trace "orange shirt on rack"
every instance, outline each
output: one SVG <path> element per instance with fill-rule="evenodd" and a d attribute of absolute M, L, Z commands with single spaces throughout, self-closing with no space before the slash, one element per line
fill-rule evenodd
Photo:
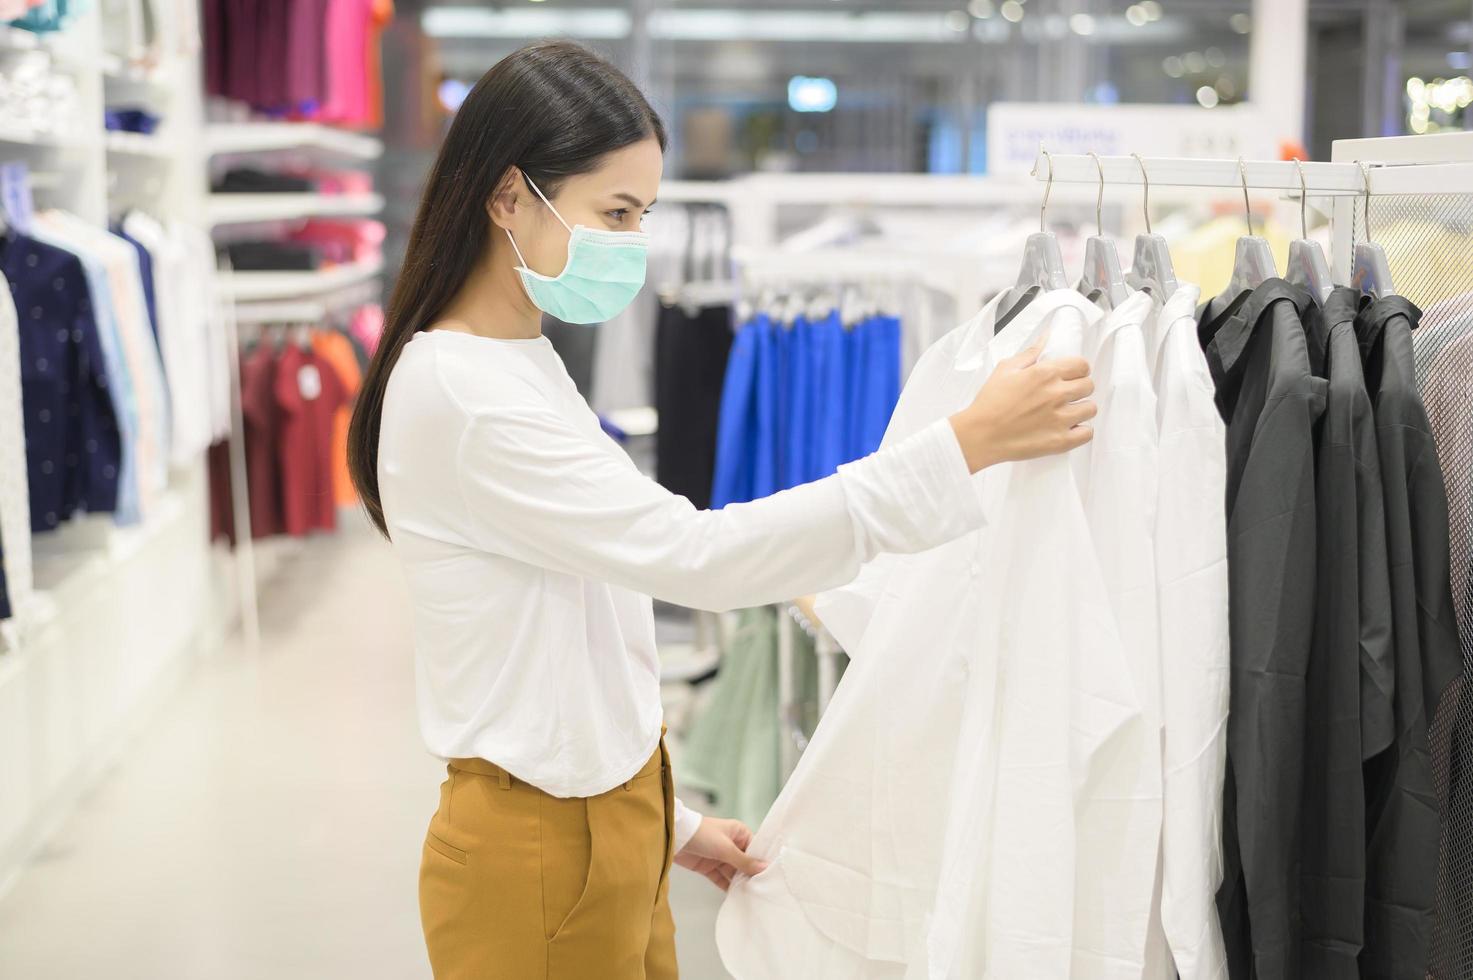
<path fill-rule="evenodd" d="M 394 16 L 394 0 L 374 0 L 369 23 L 366 57 L 367 115 L 366 124 L 371 128 L 381 128 L 384 123 L 384 106 L 381 49 L 383 32 Z"/>
<path fill-rule="evenodd" d="M 320 330 L 313 333 L 313 350 L 320 357 L 328 362 L 343 385 L 349 400 L 338 409 L 334 420 L 331 452 L 334 496 L 338 507 L 351 507 L 357 505 L 358 499 L 350 478 L 347 461 L 347 435 L 352 412 L 352 401 L 361 386 L 362 374 L 351 341 L 341 333 L 330 330 Z"/>

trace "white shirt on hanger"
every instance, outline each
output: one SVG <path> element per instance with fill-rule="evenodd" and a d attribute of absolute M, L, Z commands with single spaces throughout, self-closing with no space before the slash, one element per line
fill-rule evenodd
<path fill-rule="evenodd" d="M 1197 337 L 1196 309 L 1200 288 L 1182 282 L 1147 325 L 1147 341 L 1157 395 L 1160 470 L 1155 536 L 1160 655 L 1162 660 L 1165 794 L 1161 920 L 1181 980 L 1215 980 L 1226 975 L 1226 956 L 1214 898 L 1222 878 L 1221 822 L 1229 696 L 1229 599 L 1225 503 L 1226 491 L 1225 427 L 1215 403 L 1215 387 Z"/>
<path fill-rule="evenodd" d="M 989 469 L 972 481 L 992 520 L 983 531 L 917 556 L 881 559 L 867 567 L 857 586 L 821 597 L 820 615 L 854 660 L 812 742 L 750 848 L 772 866 L 762 876 L 735 882 L 718 920 L 718 942 L 725 965 L 740 980 L 801 976 L 815 980 L 948 980 L 956 976 L 1045 977 L 1069 975 L 1074 943 L 1075 792 L 1097 757 L 1139 710 L 1070 462 L 1058 457 Z M 1102 313 L 1077 293 L 1058 291 L 1039 295 L 994 339 L 997 300 L 923 356 L 902 394 L 886 443 L 967 403 L 999 360 L 1048 329 L 1050 352 L 1082 351 L 1083 335 Z"/>
<path fill-rule="evenodd" d="M 1162 666 L 1159 652 L 1155 552 L 1158 451 L 1157 412 L 1143 328 L 1154 307 L 1149 293 L 1134 292 L 1097 323 L 1085 344 L 1096 384 L 1095 441 L 1071 455 L 1094 543 L 1142 713 L 1116 734 L 1109 752 L 1102 753 L 1080 793 L 1077 831 L 1074 957 L 1071 977 L 1126 980 L 1174 978 L 1161 926 L 1157 874 L 1161 851 L 1163 796 L 1161 713 Z"/>
<path fill-rule="evenodd" d="M 9 282 L 0 274 L 0 550 L 3 554 L 6 589 L 13 612 L 19 614 L 28 603 L 33 589 L 33 573 L 31 555 L 31 524 L 25 439 L 18 317 L 12 298 Z"/>
<path fill-rule="evenodd" d="M 213 430 L 210 406 L 210 375 L 208 326 L 185 295 L 201 291 L 203 284 L 190 274 L 187 246 L 150 216 L 134 210 L 123 218 L 124 231 L 147 248 L 153 261 L 154 306 L 158 319 L 158 344 L 163 361 L 172 406 L 171 419 L 170 462 L 177 467 L 196 462 L 212 442 Z"/>
<path fill-rule="evenodd" d="M 414 602 L 418 700 L 422 734 L 435 756 L 485 758 L 554 796 L 596 796 L 629 779 L 653 753 L 660 738 L 662 714 L 651 595 L 692 608 L 717 610 L 770 603 L 844 582 L 877 553 L 928 549 L 981 526 L 984 515 L 951 426 L 944 419 L 881 453 L 840 468 L 835 476 L 755 501 L 704 513 L 643 475 L 602 429 L 547 340 L 506 341 L 435 330 L 415 335 L 393 368 L 384 405 L 378 468 L 385 516 Z M 677 824 L 677 847 L 692 834 L 700 818 L 682 811 Z"/>

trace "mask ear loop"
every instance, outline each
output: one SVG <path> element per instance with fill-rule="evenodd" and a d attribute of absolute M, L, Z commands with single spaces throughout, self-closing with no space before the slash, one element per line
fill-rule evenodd
<path fill-rule="evenodd" d="M 524 171 L 522 171 L 522 177 L 565 228 L 571 234 L 573 230 L 567 223 L 550 201 Z"/>
<path fill-rule="evenodd" d="M 521 176 L 570 234 L 574 231 L 565 221 L 557 210 L 525 171 L 521 171 Z M 504 229 L 513 247 L 522 268 L 532 272 L 509 229 Z"/>

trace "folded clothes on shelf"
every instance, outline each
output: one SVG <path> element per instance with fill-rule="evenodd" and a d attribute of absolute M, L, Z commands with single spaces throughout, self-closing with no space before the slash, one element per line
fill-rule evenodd
<path fill-rule="evenodd" d="M 213 190 L 218 193 L 309 193 L 316 190 L 315 182 L 306 177 L 248 167 L 236 167 L 225 172 L 213 185 Z"/>
<path fill-rule="evenodd" d="M 223 246 L 222 251 L 229 259 L 232 268 L 236 271 L 315 271 L 323 266 L 323 257 L 321 251 L 313 245 L 295 242 L 267 241 L 242 241 Z"/>
<path fill-rule="evenodd" d="M 153 134 L 157 129 L 161 121 L 161 116 L 148 110 L 136 107 L 108 107 L 104 113 L 104 121 L 106 130 L 147 134 Z"/>

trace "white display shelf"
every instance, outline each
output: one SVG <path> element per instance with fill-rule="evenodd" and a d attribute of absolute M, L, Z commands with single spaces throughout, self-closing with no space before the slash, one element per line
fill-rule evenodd
<path fill-rule="evenodd" d="M 383 143 L 378 139 L 313 123 L 246 122 L 210 124 L 207 128 L 206 146 L 210 155 L 262 152 L 295 149 L 315 150 L 354 160 L 374 160 L 383 154 Z"/>
<path fill-rule="evenodd" d="M 96 137 L 73 133 L 43 132 L 0 118 L 0 143 L 9 146 L 32 146 L 46 149 L 87 150 L 95 149 L 98 144 Z"/>
<path fill-rule="evenodd" d="M 105 134 L 104 140 L 106 148 L 109 153 L 165 159 L 174 157 L 173 147 L 156 135 L 149 135 L 131 132 L 111 131 Z"/>
<path fill-rule="evenodd" d="M 383 209 L 384 199 L 378 194 L 331 195 L 310 193 L 217 193 L 210 196 L 208 207 L 209 224 L 216 225 L 303 219 L 313 217 L 358 217 L 375 215 Z"/>
<path fill-rule="evenodd" d="M 382 258 L 313 272 L 237 272 L 221 275 L 219 280 L 222 295 L 237 302 L 279 301 L 320 297 L 366 281 L 379 274 L 383 267 Z"/>
<path fill-rule="evenodd" d="M 47 46 L 39 35 L 33 32 L 0 24 L 0 51 L 26 51 L 43 49 Z"/>

